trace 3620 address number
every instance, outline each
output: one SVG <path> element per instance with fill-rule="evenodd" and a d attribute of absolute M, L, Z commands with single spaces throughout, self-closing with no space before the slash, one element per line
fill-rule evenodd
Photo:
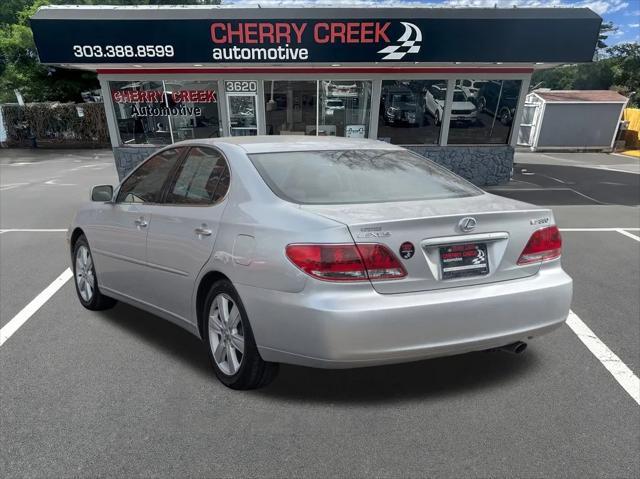
<path fill-rule="evenodd" d="M 131 45 L 74 45 L 73 50 L 74 56 L 78 58 L 138 58 L 173 57 L 175 52 L 173 45 L 139 45 L 135 46 Z"/>

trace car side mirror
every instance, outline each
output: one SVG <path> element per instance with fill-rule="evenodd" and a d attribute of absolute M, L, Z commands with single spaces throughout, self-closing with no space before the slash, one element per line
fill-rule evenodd
<path fill-rule="evenodd" d="M 113 185 L 98 185 L 92 187 L 91 194 L 91 201 L 102 202 L 108 202 L 112 200 L 113 194 Z"/>

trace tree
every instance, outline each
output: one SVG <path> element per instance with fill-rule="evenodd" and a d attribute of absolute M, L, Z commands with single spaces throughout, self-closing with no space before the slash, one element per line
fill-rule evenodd
<path fill-rule="evenodd" d="M 613 22 L 604 22 L 601 24 L 596 49 L 601 50 L 605 49 L 609 46 L 605 42 L 608 38 L 610 33 L 615 33 L 618 31 L 618 27 L 613 24 Z"/>
<path fill-rule="evenodd" d="M 636 43 L 625 43 L 616 45 L 605 50 L 603 58 L 592 63 L 576 65 L 567 65 L 545 70 L 536 71 L 533 75 L 531 85 L 560 90 L 613 89 L 630 98 L 630 106 L 640 106 L 640 46 Z"/>
<path fill-rule="evenodd" d="M 99 88 L 96 73 L 78 70 L 63 69 L 40 65 L 28 19 L 41 6 L 49 4 L 93 4 L 138 5 L 205 4 L 219 4 L 219 0 L 77 0 L 67 0 L 0 0 L 0 102 L 15 102 L 14 89 L 19 89 L 27 102 L 46 101 L 81 101 L 80 92 Z"/>
<path fill-rule="evenodd" d="M 612 88 L 629 97 L 631 106 L 640 106 L 640 45 L 637 43 L 626 43 L 613 46 L 607 50 L 612 64 L 613 82 Z"/>

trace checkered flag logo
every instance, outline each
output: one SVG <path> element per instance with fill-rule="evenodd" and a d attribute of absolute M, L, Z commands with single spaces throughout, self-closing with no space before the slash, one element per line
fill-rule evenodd
<path fill-rule="evenodd" d="M 390 45 L 377 52 L 385 55 L 381 60 L 399 60 L 409 53 L 418 53 L 420 50 L 420 43 L 422 40 L 422 34 L 420 29 L 414 24 L 406 22 L 400 22 L 405 26 L 405 31 L 397 41 L 400 45 Z M 410 39 L 413 35 L 415 39 Z"/>

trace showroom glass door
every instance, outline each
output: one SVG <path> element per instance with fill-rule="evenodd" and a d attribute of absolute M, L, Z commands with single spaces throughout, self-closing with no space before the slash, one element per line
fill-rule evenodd
<path fill-rule="evenodd" d="M 229 130 L 231 136 L 254 136 L 258 134 L 257 107 L 257 93 L 231 93 L 227 92 Z"/>

